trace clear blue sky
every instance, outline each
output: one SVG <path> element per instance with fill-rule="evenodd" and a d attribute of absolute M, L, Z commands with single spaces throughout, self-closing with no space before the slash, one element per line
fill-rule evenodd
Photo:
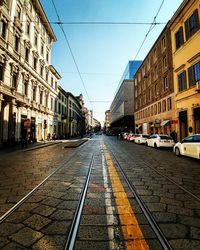
<path fill-rule="evenodd" d="M 62 32 L 58 25 L 52 23 L 52 27 L 56 35 L 58 41 L 53 45 L 51 62 L 62 77 L 60 84 L 65 90 L 71 92 L 75 95 L 82 93 L 85 101 L 85 106 L 93 110 L 95 118 L 102 122 L 104 121 L 105 111 L 109 108 L 122 75 L 129 60 L 143 60 L 165 25 L 156 25 L 149 34 L 142 49 L 136 59 L 135 57 L 137 52 L 150 26 L 150 25 L 102 25 L 62 24 L 65 31 L 81 74 L 92 105 L 88 99 L 81 81 L 78 74 Z M 59 15 L 62 22 L 152 22 L 163 0 L 65 0 L 54 0 Z M 165 23 L 170 19 L 183 0 L 165 0 L 156 21 Z M 57 21 L 57 17 L 51 0 L 41 0 L 41 2 L 50 22 Z"/>

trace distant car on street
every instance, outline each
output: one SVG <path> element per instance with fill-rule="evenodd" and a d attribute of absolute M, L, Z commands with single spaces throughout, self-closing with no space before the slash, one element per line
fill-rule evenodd
<path fill-rule="evenodd" d="M 173 147 L 175 143 L 172 137 L 168 136 L 169 135 L 157 134 L 152 134 L 154 135 L 150 135 L 146 142 L 146 145 L 152 147 L 156 148 L 163 147 Z"/>
<path fill-rule="evenodd" d="M 194 134 L 196 135 L 189 136 L 180 141 L 175 144 L 173 149 L 174 153 L 178 156 L 183 155 L 183 156 L 187 156 L 195 158 L 200 159 L 200 134 Z"/>
<path fill-rule="evenodd" d="M 135 134 L 131 133 L 130 132 L 127 136 L 126 140 L 129 141 L 134 141 L 135 138 Z"/>
<path fill-rule="evenodd" d="M 140 144 L 146 144 L 146 142 L 149 137 L 149 135 L 143 134 L 139 134 L 135 135 L 135 141 L 134 139 L 135 143 Z"/>

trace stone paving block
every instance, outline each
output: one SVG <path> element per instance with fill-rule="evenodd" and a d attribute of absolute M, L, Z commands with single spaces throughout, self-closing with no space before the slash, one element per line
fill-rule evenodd
<path fill-rule="evenodd" d="M 190 234 L 192 239 L 200 240 L 200 224 L 198 228 L 195 227 L 191 227 L 190 230 Z"/>
<path fill-rule="evenodd" d="M 196 240 L 182 239 L 173 239 L 175 240 L 170 240 L 169 242 L 171 245 L 173 249 L 180 250 L 199 250 L 200 248 L 200 241 L 198 240 L 194 241 Z"/>
<path fill-rule="evenodd" d="M 173 239 L 183 238 L 181 239 L 187 238 L 186 236 L 188 235 L 189 231 L 188 227 L 181 224 L 167 223 L 169 224 L 161 224 L 159 225 L 166 237 L 170 239 L 175 238 Z"/>
<path fill-rule="evenodd" d="M 101 198 L 97 199 L 90 199 L 86 198 L 84 204 L 86 206 L 90 206 L 95 208 L 96 207 L 105 207 L 105 199 L 102 198 L 101 200 Z"/>
<path fill-rule="evenodd" d="M 68 231 L 71 224 L 71 222 L 63 221 L 53 221 L 52 223 L 48 225 L 40 231 L 42 231 L 42 233 L 49 235 L 66 235 L 67 231 Z"/>
<path fill-rule="evenodd" d="M 56 207 L 57 207 L 58 204 L 62 202 L 62 200 L 60 199 L 55 198 L 51 197 L 49 197 L 45 198 L 43 201 L 42 199 L 42 204 L 49 206 Z"/>
<path fill-rule="evenodd" d="M 29 203 L 37 203 L 41 201 L 47 197 L 45 196 L 39 195 L 35 195 L 35 194 L 31 196 L 28 200 Z"/>
<path fill-rule="evenodd" d="M 24 221 L 24 224 L 36 230 L 40 230 L 41 229 L 45 226 L 51 222 L 51 220 L 45 217 L 35 214 L 33 215 Z"/>
<path fill-rule="evenodd" d="M 200 204 L 199 201 L 194 201 L 196 200 L 190 201 L 186 200 L 184 203 L 184 205 L 186 208 L 195 209 L 199 209 L 200 208 Z"/>
<path fill-rule="evenodd" d="M 109 241 L 89 241 L 80 240 L 76 241 L 76 242 L 74 250 L 85 250 L 83 249 L 92 250 L 108 250 L 109 248 Z"/>
<path fill-rule="evenodd" d="M 31 203 L 27 202 L 23 204 L 18 208 L 18 211 L 24 212 L 28 211 L 29 213 L 31 211 L 37 207 L 38 207 L 38 203 Z"/>
<path fill-rule="evenodd" d="M 106 212 L 105 207 L 95 207 L 88 205 L 87 206 L 85 205 L 83 209 L 83 213 L 81 214 L 95 214 L 99 215 L 97 214 L 101 215 L 102 214 L 106 214 Z"/>
<path fill-rule="evenodd" d="M 199 219 L 196 215 L 195 217 L 185 216 L 178 215 L 178 217 L 177 215 L 178 221 L 179 223 L 191 226 L 198 227 L 200 228 L 200 217 Z"/>
<path fill-rule="evenodd" d="M 62 201 L 57 207 L 57 208 L 62 209 L 64 209 L 75 210 L 78 204 L 78 201 L 74 201 L 68 200 L 70 201 Z"/>
<path fill-rule="evenodd" d="M 64 220 L 72 220 L 74 216 L 75 211 L 68 210 L 58 209 L 49 217 L 53 220 L 61 221 Z"/>
<path fill-rule="evenodd" d="M 169 205 L 167 207 L 167 212 L 173 213 L 181 215 L 189 216 L 193 216 L 194 215 L 194 211 L 192 209 L 188 209 L 186 208 L 180 207 Z"/>
<path fill-rule="evenodd" d="M 108 228 L 103 226 L 82 226 L 82 224 L 79 228 L 77 238 L 78 240 L 93 241 L 107 241 L 109 240 L 108 235 Z"/>
<path fill-rule="evenodd" d="M 9 239 L 8 241 L 7 237 L 0 236 L 0 249 L 4 248 L 2 247 L 8 244 L 9 243 Z"/>
<path fill-rule="evenodd" d="M 160 197 L 158 196 L 150 195 L 152 196 L 148 195 L 149 196 L 145 195 L 146 196 L 142 195 L 141 198 L 144 202 L 147 202 L 152 203 L 150 202 L 155 203 L 153 202 L 158 203 L 160 199 Z"/>
<path fill-rule="evenodd" d="M 16 233 L 11 235 L 9 238 L 10 239 L 18 243 L 23 246 L 28 247 L 29 247 L 35 242 L 39 240 L 43 235 L 41 232 L 39 232 L 27 227 L 25 227 Z"/>
<path fill-rule="evenodd" d="M 45 250 L 63 250 L 65 245 L 65 241 L 66 241 L 65 237 L 57 235 L 53 235 L 49 236 L 47 235 L 43 237 L 37 242 L 32 246 L 32 250 L 40 250 L 38 249 Z"/>
<path fill-rule="evenodd" d="M 177 215 L 173 213 L 161 212 L 153 212 L 153 215 L 155 219 L 158 223 L 165 222 L 174 222 L 174 224 L 177 220 Z"/>
<path fill-rule="evenodd" d="M 20 245 L 16 243 L 13 242 L 1 248 L 1 250 L 27 250 L 27 248 Z"/>
<path fill-rule="evenodd" d="M 38 207 L 33 210 L 34 213 L 44 216 L 48 217 L 49 216 L 57 209 L 50 206 L 43 205 L 39 205 Z"/>
<path fill-rule="evenodd" d="M 32 215 L 28 212 L 20 212 L 16 211 L 10 215 L 6 220 L 7 222 L 18 223 L 23 223 L 23 221 L 27 219 L 27 218 L 31 216 Z"/>
<path fill-rule="evenodd" d="M 81 221 L 80 224 L 83 225 L 102 225 L 106 226 L 107 224 L 107 219 L 106 215 L 84 215 L 81 217 Z"/>
<path fill-rule="evenodd" d="M 61 199 L 69 201 L 67 200 L 73 200 L 78 201 L 80 196 L 80 192 L 71 192 L 67 191 L 67 194 L 65 191 L 65 195 L 61 196 Z"/>
<path fill-rule="evenodd" d="M 151 212 L 162 212 L 166 211 L 167 206 L 165 205 L 167 204 L 155 203 L 145 203 L 148 208 Z"/>
<path fill-rule="evenodd" d="M 8 236 L 16 232 L 22 228 L 25 227 L 21 224 L 8 223 L 4 222 L 5 223 L 0 224 L 0 236 Z"/>

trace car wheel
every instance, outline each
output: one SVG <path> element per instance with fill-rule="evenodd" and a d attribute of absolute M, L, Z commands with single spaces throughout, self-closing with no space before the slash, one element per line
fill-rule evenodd
<path fill-rule="evenodd" d="M 180 151 L 178 147 L 177 148 L 176 146 L 175 151 L 176 156 L 180 156 Z"/>
<path fill-rule="evenodd" d="M 155 142 L 154 144 L 154 148 L 157 148 L 157 144 Z"/>

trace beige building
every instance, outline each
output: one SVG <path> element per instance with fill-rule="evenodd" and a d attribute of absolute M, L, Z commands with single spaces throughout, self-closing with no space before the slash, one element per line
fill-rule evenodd
<path fill-rule="evenodd" d="M 111 122 L 111 115 L 110 110 L 107 110 L 105 113 L 105 126 L 104 124 L 105 128 L 105 132 L 109 131 Z"/>
<path fill-rule="evenodd" d="M 0 12 L 0 103 L 0 143 L 18 141 L 23 137 L 29 136 L 32 141 L 41 140 L 47 137 L 47 133 L 57 132 L 57 120 L 56 109 L 57 89 L 58 81 L 60 77 L 52 66 L 50 66 L 51 58 L 51 49 L 52 43 L 56 41 L 55 35 L 49 23 L 39 0 L 14 0 L 12 1 L 1 1 Z"/>
<path fill-rule="evenodd" d="M 189 134 L 200 133 L 200 17 L 200 4 L 199 0 L 185 0 L 181 5 L 171 20 L 170 28 L 172 41 L 173 69 L 175 99 L 176 119 L 177 123 L 176 125 L 176 129 L 178 133 L 178 138 L 182 139 Z"/>
<path fill-rule="evenodd" d="M 146 134 L 157 133 L 170 134 L 170 130 L 172 130 L 174 125 L 175 116 L 173 75 L 172 64 L 171 44 L 171 40 L 170 31 L 168 25 L 166 25 L 144 60 L 142 64 L 138 70 L 135 75 L 134 82 L 135 113 L 135 131 L 138 133 L 142 133 Z"/>

